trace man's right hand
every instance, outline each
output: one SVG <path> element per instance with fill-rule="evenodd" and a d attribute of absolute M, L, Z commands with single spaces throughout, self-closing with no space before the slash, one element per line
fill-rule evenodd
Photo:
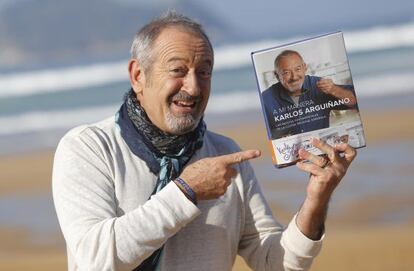
<path fill-rule="evenodd" d="M 183 171 L 179 177 L 183 179 L 191 188 L 196 194 L 198 200 L 208 200 L 217 198 L 221 196 L 227 191 L 227 187 L 231 184 L 231 179 L 237 175 L 237 171 L 231 166 L 245 161 L 259 157 L 261 154 L 259 150 L 247 150 L 220 156 L 201 159 L 185 167 Z"/>

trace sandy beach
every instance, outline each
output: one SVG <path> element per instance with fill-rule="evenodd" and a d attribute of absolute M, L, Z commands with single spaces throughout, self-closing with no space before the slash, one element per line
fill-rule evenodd
<path fill-rule="evenodd" d="M 323 250 L 311 270 L 333 270 L 337 271 L 346 270 L 395 270 L 404 271 L 413 270 L 414 264 L 411 259 L 414 248 L 414 212 L 409 213 L 404 221 L 397 224 L 391 223 L 376 224 L 377 218 L 385 212 L 389 212 L 414 205 L 414 200 L 404 194 L 400 197 L 384 193 L 380 195 L 375 195 L 359 201 L 349 202 L 341 212 L 330 216 L 327 225 L 327 234 Z M 29 227 L 15 227 L 5 226 L 0 223 L 0 270 L 66 270 L 66 257 L 63 239 L 59 232 L 54 232 L 48 237 L 50 242 L 38 244 L 32 240 L 34 234 Z M 32 195 L 51 192 L 51 175 L 53 156 L 53 149 L 40 152 L 0 157 L 0 198 L 9 197 L 16 195 Z M 414 123 L 411 118 L 414 111 L 403 109 L 398 111 L 377 113 L 368 112 L 362 115 L 368 145 L 378 145 L 392 140 L 407 141 L 414 139 Z M 262 122 L 254 124 L 244 125 L 235 125 L 226 129 L 222 128 L 217 131 L 235 139 L 243 149 L 258 148 L 263 151 L 263 160 L 270 159 L 266 138 L 265 129 Z M 293 214 L 292 210 L 288 210 L 278 205 L 276 201 L 270 201 L 273 211 L 282 222 L 286 223 Z M 290 185 L 282 180 L 279 184 L 270 185 L 268 181 L 263 183 L 266 190 L 290 190 L 305 189 L 295 184 Z M 238 258 L 232 270 L 248 270 L 242 259 Z M 414 176 L 414 167 L 406 166 L 400 169 L 405 176 Z M 354 168 L 364 167 L 355 163 Z M 369 174 L 369 167 L 364 169 Z M 407 194 L 413 195 L 414 190 Z"/>

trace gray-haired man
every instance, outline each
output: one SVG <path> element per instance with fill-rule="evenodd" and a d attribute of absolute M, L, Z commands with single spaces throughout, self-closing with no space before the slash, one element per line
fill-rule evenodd
<path fill-rule="evenodd" d="M 241 255 L 254 270 L 303 270 L 308 268 L 320 249 L 325 216 L 329 199 L 355 155 L 355 150 L 345 144 L 332 147 L 318 141 L 313 143 L 327 154 L 328 159 L 311 155 L 304 151 L 300 152 L 301 158 L 311 160 L 308 164 L 298 163 L 299 168 L 311 173 L 306 198 L 300 210 L 286 229 L 275 221 L 265 201 L 248 160 L 260 156 L 259 150 L 241 151 L 232 140 L 208 131 L 202 118 L 209 98 L 211 77 L 214 59 L 212 46 L 200 25 L 181 15 L 171 13 L 145 26 L 136 36 L 132 48 L 132 58 L 129 63 L 129 75 L 132 87 L 116 116 L 91 125 L 81 126 L 70 131 L 60 142 L 55 157 L 53 177 L 53 194 L 59 221 L 67 244 L 69 270 L 230 270 L 237 254 Z"/>

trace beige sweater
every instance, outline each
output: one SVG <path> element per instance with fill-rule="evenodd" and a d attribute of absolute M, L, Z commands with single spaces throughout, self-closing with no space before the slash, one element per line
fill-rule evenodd
<path fill-rule="evenodd" d="M 155 250 L 165 244 L 162 256 L 159 263 L 159 270 L 206 270 L 222 271 L 231 270 L 237 254 L 241 255 L 254 270 L 307 270 L 320 249 L 322 241 L 313 241 L 307 238 L 298 230 L 294 218 L 285 230 L 274 219 L 261 191 L 250 164 L 245 162 L 237 166 L 238 174 L 225 195 L 215 200 L 200 201 L 197 206 L 187 199 L 177 186 L 172 182 L 148 201 L 157 177 L 151 173 L 145 163 L 131 152 L 121 136 L 113 117 L 95 124 L 76 128 L 65 135 L 59 144 L 55 156 L 53 172 L 53 197 L 60 225 L 67 245 L 69 271 L 78 270 L 131 270 L 137 266 Z M 231 139 L 206 131 L 203 147 L 193 156 L 192 161 L 211 156 L 215 156 L 238 151 L 237 145 Z"/>

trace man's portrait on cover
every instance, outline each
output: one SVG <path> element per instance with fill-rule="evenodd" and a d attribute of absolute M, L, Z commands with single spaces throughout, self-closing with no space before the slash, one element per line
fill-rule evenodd
<path fill-rule="evenodd" d="M 308 67 L 301 53 L 295 50 L 282 50 L 276 57 L 273 64 L 274 68 L 273 73 L 277 81 L 262 92 L 263 104 L 273 139 L 318 130 L 330 127 L 330 115 L 332 110 L 344 110 L 356 108 L 356 100 L 354 92 L 354 88 L 352 84 L 336 84 L 333 79 L 309 74 Z"/>

